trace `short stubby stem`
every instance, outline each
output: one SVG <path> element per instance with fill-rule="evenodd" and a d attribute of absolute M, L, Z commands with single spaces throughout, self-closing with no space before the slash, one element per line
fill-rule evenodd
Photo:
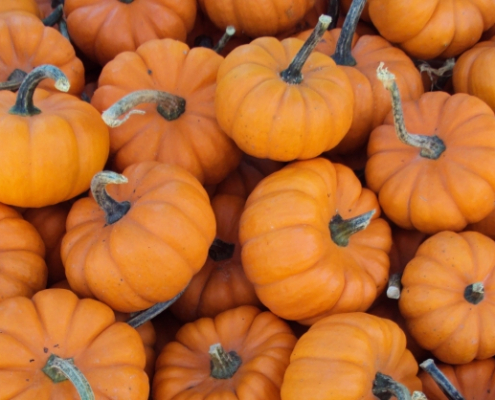
<path fill-rule="evenodd" d="M 230 379 L 235 373 L 241 365 L 242 361 L 239 355 L 234 351 L 226 352 L 223 348 L 220 343 L 210 345 L 209 353 L 211 362 L 211 371 L 210 376 L 217 379 Z"/>
<path fill-rule="evenodd" d="M 375 375 L 375 379 L 373 383 L 372 391 L 375 396 L 381 400 L 389 400 L 393 396 L 400 400 L 411 400 L 411 395 L 407 387 L 400 383 L 395 381 L 389 376 L 379 372 Z"/>
<path fill-rule="evenodd" d="M 484 286 L 482 282 L 478 282 L 467 286 L 465 289 L 464 294 L 464 298 L 470 303 L 475 305 L 481 302 L 484 298 Z"/>
<path fill-rule="evenodd" d="M 341 247 L 346 247 L 349 243 L 350 237 L 354 234 L 364 229 L 368 226 L 371 221 L 371 219 L 375 213 L 375 210 L 371 210 L 371 211 L 355 217 L 348 219 L 344 220 L 340 215 L 341 214 L 336 214 L 331 220 L 329 226 L 331 237 L 334 243 Z"/>
<path fill-rule="evenodd" d="M 386 294 L 388 298 L 397 300 L 400 298 L 401 288 L 401 280 L 402 274 L 400 273 L 395 273 L 390 275 L 387 289 Z"/>
<path fill-rule="evenodd" d="M 208 255 L 213 261 L 218 262 L 232 258 L 235 250 L 235 244 L 231 243 L 225 242 L 218 238 L 215 238 L 213 242 L 208 251 Z"/>
<path fill-rule="evenodd" d="M 103 171 L 98 173 L 92 178 L 91 185 L 91 191 L 96 202 L 105 213 L 105 219 L 108 226 L 118 221 L 129 211 L 131 204 L 129 201 L 119 202 L 114 199 L 106 192 L 106 184 L 123 184 L 128 182 L 127 178 L 123 175 L 110 171 Z"/>

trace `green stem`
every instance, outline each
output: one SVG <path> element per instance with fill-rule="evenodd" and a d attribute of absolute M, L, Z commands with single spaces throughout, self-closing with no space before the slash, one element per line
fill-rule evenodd
<path fill-rule="evenodd" d="M 350 237 L 354 234 L 360 231 L 365 229 L 369 224 L 373 215 L 375 214 L 375 210 L 371 210 L 371 211 L 355 217 L 345 220 L 339 215 L 341 214 L 336 214 L 331 220 L 329 226 L 331 237 L 334 243 L 341 247 L 346 247 L 349 243 Z"/>
<path fill-rule="evenodd" d="M 131 204 L 129 201 L 119 202 L 114 199 L 106 192 L 106 184 L 123 184 L 128 182 L 127 178 L 123 175 L 110 171 L 102 171 L 94 175 L 91 182 L 91 191 L 96 202 L 105 213 L 106 224 L 110 225 L 118 221 L 129 211 Z"/>
<path fill-rule="evenodd" d="M 17 68 L 8 76 L 7 81 L 3 82 L 0 83 L 0 90 L 9 90 L 14 91 L 18 89 L 22 83 L 22 82 L 27 75 L 28 74 L 24 71 Z"/>
<path fill-rule="evenodd" d="M 399 400 L 411 400 L 411 396 L 409 391 L 406 386 L 393 380 L 390 376 L 378 372 L 375 377 L 373 385 L 372 391 L 375 396 L 381 400 L 389 400 L 393 395 Z"/>
<path fill-rule="evenodd" d="M 63 4 L 59 4 L 47 17 L 42 20 L 43 24 L 47 26 L 53 27 L 56 23 L 58 23 L 63 16 Z"/>
<path fill-rule="evenodd" d="M 57 67 L 50 65 L 42 65 L 35 68 L 29 73 L 26 76 L 20 85 L 15 104 L 9 111 L 10 114 L 25 116 L 32 116 L 41 113 L 41 111 L 33 105 L 33 98 L 34 92 L 38 84 L 43 80 L 47 78 L 53 79 L 55 82 L 55 87 L 61 91 L 66 92 L 70 89 L 70 84 L 65 74 Z"/>
<path fill-rule="evenodd" d="M 464 398 L 443 373 L 436 365 L 433 359 L 427 359 L 419 365 L 422 369 L 430 375 L 437 385 L 446 396 L 450 400 L 464 400 Z"/>
<path fill-rule="evenodd" d="M 219 342 L 210 346 L 209 352 L 211 363 L 211 369 L 210 376 L 216 379 L 228 379 L 232 378 L 235 373 L 242 364 L 242 361 L 240 357 L 235 351 L 231 351 L 227 353 L 223 348 Z"/>
<path fill-rule="evenodd" d="M 54 383 L 62 382 L 68 380 L 73 384 L 77 391 L 81 400 L 94 400 L 95 396 L 89 383 L 85 377 L 75 365 L 73 359 L 63 359 L 54 354 L 51 354 L 42 370 Z"/>

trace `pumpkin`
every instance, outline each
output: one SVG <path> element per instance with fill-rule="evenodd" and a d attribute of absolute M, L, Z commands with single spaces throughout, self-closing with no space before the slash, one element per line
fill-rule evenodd
<path fill-rule="evenodd" d="M 36 0 L 2 0 L 0 3 L 0 13 L 11 12 L 23 12 L 31 14 L 35 16 L 40 19 L 42 15 L 38 6 Z"/>
<path fill-rule="evenodd" d="M 49 400 L 62 399 L 91 399 L 102 400 L 111 397 L 133 400 L 148 400 L 149 385 L 148 379 L 144 371 L 145 359 L 143 344 L 137 332 L 125 323 L 115 321 L 114 313 L 107 305 L 92 299 L 79 299 L 71 291 L 63 289 L 47 289 L 37 293 L 30 299 L 23 297 L 13 297 L 0 302 L 0 350 L 2 357 L 0 364 L 0 379 L 2 383 L 2 399 L 41 398 Z M 92 391 L 95 397 L 89 397 Z"/>
<path fill-rule="evenodd" d="M 453 69 L 453 85 L 456 93 L 465 93 L 476 96 L 485 102 L 495 111 L 495 75 L 490 67 L 495 61 L 495 35 L 489 40 L 480 42 L 473 47 L 462 54 L 457 60 Z"/>
<path fill-rule="evenodd" d="M 297 340 L 287 324 L 268 311 L 262 312 L 254 306 L 242 306 L 219 314 L 214 318 L 201 318 L 185 325 L 177 332 L 175 341 L 169 343 L 164 347 L 157 360 L 155 374 L 152 386 L 153 400 L 164 400 L 193 398 L 199 400 L 231 399 L 274 400 L 280 399 L 280 387 L 285 369 L 289 362 L 289 356 Z"/>
<path fill-rule="evenodd" d="M 442 362 L 453 364 L 467 363 L 475 359 L 485 359 L 495 355 L 494 331 L 490 328 L 495 324 L 492 287 L 495 283 L 495 241 L 477 232 L 461 232 L 443 231 L 432 236 L 420 245 L 415 256 L 407 265 L 403 273 L 401 282 L 403 287 L 399 303 L 400 310 L 406 321 L 408 329 L 420 346 L 429 351 Z"/>
<path fill-rule="evenodd" d="M 145 162 L 132 165 L 125 170 L 122 175 L 107 171 L 95 175 L 92 181 L 91 190 L 94 197 L 83 198 L 74 203 L 67 219 L 67 232 L 62 241 L 61 254 L 70 286 L 80 297 L 96 297 L 112 307 L 115 311 L 134 312 L 148 308 L 156 303 L 168 301 L 182 291 L 206 260 L 208 249 L 213 241 L 216 227 L 214 215 L 206 192 L 192 175 L 180 167 L 154 162 Z"/>
<path fill-rule="evenodd" d="M 455 4 L 450 0 L 438 0 L 423 2 L 412 2 L 405 0 L 369 0 L 369 15 L 372 22 L 383 37 L 393 43 L 397 44 L 412 57 L 424 59 L 430 59 L 438 57 L 447 58 L 459 55 L 474 45 L 480 38 L 483 32 L 495 24 L 495 14 L 493 10 L 495 3 L 491 0 L 459 0 Z"/>
<path fill-rule="evenodd" d="M 313 400 L 361 399 L 390 398 L 380 396 L 380 379 L 386 375 L 407 388 L 404 392 L 421 390 L 421 381 L 416 377 L 418 366 L 411 353 L 406 348 L 406 337 L 398 326 L 390 320 L 359 312 L 354 312 L 328 316 L 313 324 L 309 329 L 298 341 L 290 357 L 290 363 L 285 373 L 281 391 L 281 400 L 299 400 L 307 398 Z M 408 397 L 395 394 L 401 400 Z"/>
<path fill-rule="evenodd" d="M 388 279 L 389 263 L 388 253 L 391 245 L 391 234 L 389 224 L 379 217 L 380 210 L 376 197 L 370 190 L 362 188 L 358 179 L 349 168 L 320 158 L 292 163 L 262 180 L 249 196 L 240 222 L 239 235 L 242 248 L 241 256 L 246 276 L 254 285 L 256 293 L 263 304 L 278 316 L 305 324 L 311 324 L 327 315 L 344 312 L 365 311 L 385 288 Z"/>
<path fill-rule="evenodd" d="M 30 223 L 23 219 L 20 213 L 11 207 L 1 204 L 0 206 L 0 300 L 16 296 L 23 296 L 30 297 L 40 290 L 45 289 L 47 278 L 47 267 L 44 260 L 45 254 L 45 246 L 40 236 L 34 227 Z"/>
<path fill-rule="evenodd" d="M 197 8 L 195 0 L 137 0 L 65 0 L 64 9 L 69 34 L 74 44 L 90 59 L 104 65 L 115 57 L 119 53 L 136 50 L 141 44 L 154 39 L 170 38 L 176 40 L 185 41 L 187 34 L 193 27 Z"/>
<path fill-rule="evenodd" d="M 313 36 L 306 43 L 298 39 L 290 38 L 280 41 L 272 37 L 259 38 L 246 45 L 239 46 L 226 56 L 218 71 L 215 98 L 216 115 L 221 128 L 234 140 L 241 150 L 250 155 L 259 158 L 267 158 L 278 161 L 287 161 L 313 158 L 336 146 L 346 133 L 351 123 L 354 98 L 349 80 L 327 56 L 317 52 L 311 52 L 330 22 L 330 18 L 322 16 Z"/>
<path fill-rule="evenodd" d="M 58 67 L 67 77 L 70 83 L 69 93 L 78 95 L 82 92 L 84 85 L 84 67 L 80 59 L 76 57 L 74 49 L 68 40 L 58 31 L 50 27 L 46 27 L 38 17 L 23 13 L 9 13 L 0 16 L 0 52 L 2 56 L 0 60 L 0 89 L 17 90 L 25 76 L 35 68 L 44 64 L 49 64 Z M 54 92 L 58 92 L 52 81 L 46 80 L 40 83 L 39 87 Z"/>
<path fill-rule="evenodd" d="M 416 101 L 408 101 L 401 105 L 393 74 L 380 67 L 378 73 L 393 97 L 393 111 L 388 114 L 383 124 L 371 132 L 368 147 L 368 160 L 365 171 L 367 186 L 377 194 L 384 213 L 396 224 L 405 229 L 414 229 L 430 234 L 445 230 L 462 230 L 467 224 L 479 221 L 492 211 L 495 198 L 495 176 L 492 172 L 495 168 L 495 114 L 481 99 L 465 94 L 450 95 L 444 92 L 427 92 Z"/>
<path fill-rule="evenodd" d="M 216 85 L 216 75 L 223 58 L 210 49 L 202 48 L 189 49 L 186 44 L 170 39 L 148 41 L 135 51 L 122 53 L 104 67 L 99 78 L 99 86 L 92 98 L 91 102 L 99 111 L 104 112 L 103 117 L 111 127 L 110 138 L 111 165 L 114 170 L 120 172 L 133 163 L 153 160 L 178 165 L 186 169 L 199 179 L 201 183 L 216 184 L 226 177 L 240 162 L 241 153 L 234 143 L 220 128 L 216 120 L 213 102 Z M 119 120 L 120 115 L 141 102 L 143 103 L 130 113 L 146 113 L 142 115 L 132 116 L 126 121 L 128 114 Z M 144 89 L 152 93 L 144 102 L 140 95 Z M 126 96 L 132 103 L 127 103 Z"/>

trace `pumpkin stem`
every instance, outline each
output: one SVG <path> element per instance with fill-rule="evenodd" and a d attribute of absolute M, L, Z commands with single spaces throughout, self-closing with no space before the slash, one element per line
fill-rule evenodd
<path fill-rule="evenodd" d="M 213 242 L 208 251 L 208 256 L 213 259 L 213 261 L 217 262 L 225 260 L 232 258 L 235 250 L 235 244 L 225 242 L 218 238 L 215 238 Z"/>
<path fill-rule="evenodd" d="M 340 13 L 340 1 L 338 0 L 330 0 L 327 7 L 327 12 L 326 14 L 332 18 L 332 20 L 327 29 L 327 30 L 331 30 L 337 27 L 338 20 Z"/>
<path fill-rule="evenodd" d="M 129 201 L 119 202 L 114 199 L 106 192 L 106 184 L 122 184 L 128 182 L 127 178 L 123 175 L 110 171 L 102 171 L 94 175 L 91 182 L 91 191 L 96 202 L 105 213 L 105 219 L 107 224 L 110 225 L 120 220 L 129 210 L 131 205 Z"/>
<path fill-rule="evenodd" d="M 16 68 L 12 73 L 8 76 L 7 81 L 3 82 L 0 83 L 0 90 L 9 90 L 13 91 L 18 90 L 22 82 L 27 75 L 28 74 L 24 71 Z"/>
<path fill-rule="evenodd" d="M 371 211 L 355 217 L 348 219 L 344 220 L 338 213 L 331 219 L 329 226 L 332 240 L 340 247 L 346 247 L 348 244 L 351 236 L 356 233 L 360 231 L 365 229 L 369 224 L 373 215 L 375 214 L 375 210 L 371 210 Z"/>
<path fill-rule="evenodd" d="M 391 275 L 390 275 L 386 294 L 388 298 L 397 300 L 400 298 L 401 288 L 401 280 L 402 274 L 400 273 L 395 273 Z"/>
<path fill-rule="evenodd" d="M 399 400 L 411 400 L 411 396 L 409 391 L 406 386 L 400 383 L 393 380 L 390 376 L 377 372 L 373 385 L 372 391 L 375 396 L 381 400 L 389 400 L 393 395 Z"/>
<path fill-rule="evenodd" d="M 209 350 L 210 360 L 211 369 L 210 376 L 217 379 L 228 379 L 232 378 L 235 373 L 241 365 L 242 361 L 239 355 L 235 351 L 231 351 L 227 353 L 223 348 L 219 342 L 210 346 Z"/>
<path fill-rule="evenodd" d="M 443 373 L 436 365 L 433 359 L 427 359 L 419 365 L 422 369 L 430 375 L 441 390 L 445 394 L 449 400 L 464 400 L 464 398 Z"/>
<path fill-rule="evenodd" d="M 41 113 L 41 111 L 33 105 L 33 98 L 34 92 L 37 86 L 43 79 L 50 78 L 55 81 L 55 87 L 61 91 L 66 92 L 70 89 L 70 84 L 65 74 L 57 67 L 50 65 L 42 65 L 35 68 L 29 73 L 26 76 L 20 85 L 15 104 L 10 108 L 9 113 L 11 114 L 23 116 L 32 116 Z"/>
<path fill-rule="evenodd" d="M 95 396 L 89 383 L 85 377 L 75 365 L 73 359 L 64 359 L 54 354 L 51 354 L 42 370 L 54 383 L 62 382 L 68 380 L 73 384 L 77 391 L 81 400 L 94 400 Z"/>
<path fill-rule="evenodd" d="M 145 114 L 144 110 L 130 110 L 143 103 L 158 103 L 157 110 L 167 121 L 172 121 L 180 117 L 185 111 L 185 99 L 166 92 L 155 90 L 139 90 L 131 93 L 125 96 L 102 113 L 102 118 L 107 125 L 113 128 L 121 125 L 133 114 Z M 124 115 L 121 119 L 118 118 Z"/>
<path fill-rule="evenodd" d="M 222 37 L 221 37 L 219 41 L 213 48 L 214 51 L 219 54 L 222 52 L 228 42 L 236 32 L 235 27 L 231 25 L 230 25 L 226 27 L 226 30 Z"/>
<path fill-rule="evenodd" d="M 319 18 L 319 20 L 315 28 L 311 34 L 296 55 L 288 67 L 280 73 L 281 78 L 288 84 L 299 84 L 302 82 L 303 78 L 301 71 L 305 62 L 318 43 L 331 22 L 331 17 L 323 14 Z"/>
<path fill-rule="evenodd" d="M 411 396 L 411 400 L 428 400 L 426 396 L 423 392 L 419 391 L 414 391 Z"/>
<path fill-rule="evenodd" d="M 455 65 L 455 58 L 450 58 L 445 60 L 442 65 L 438 68 L 432 67 L 430 63 L 432 63 L 435 61 L 416 60 L 415 64 L 421 73 L 426 72 L 431 82 L 430 91 L 441 91 L 449 78 L 453 75 L 453 69 Z"/>
<path fill-rule="evenodd" d="M 335 61 L 337 65 L 348 66 L 355 66 L 357 63 L 351 52 L 352 41 L 357 27 L 359 19 L 365 6 L 366 0 L 353 0 L 350 8 L 345 18 L 337 43 L 335 53 L 330 57 Z"/>
<path fill-rule="evenodd" d="M 391 93 L 392 99 L 392 109 L 394 120 L 395 130 L 400 141 L 408 145 L 415 147 L 420 148 L 420 155 L 423 157 L 434 160 L 438 159 L 443 152 L 445 151 L 446 147 L 443 141 L 436 135 L 432 136 L 419 134 L 412 134 L 407 131 L 405 125 L 401 101 L 399 91 L 395 80 L 395 76 L 385 68 L 383 68 L 383 63 L 381 63 L 377 69 L 377 76 L 387 90 Z"/>
<path fill-rule="evenodd" d="M 122 3 L 127 4 L 131 4 L 134 0 L 118 0 Z"/>
<path fill-rule="evenodd" d="M 42 20 L 43 24 L 46 26 L 52 27 L 62 18 L 63 14 L 63 4 L 59 4 L 49 15 Z"/>
<path fill-rule="evenodd" d="M 467 286 L 465 289 L 464 294 L 464 298 L 470 303 L 475 305 L 481 302 L 484 298 L 484 286 L 482 282 L 478 282 Z"/>

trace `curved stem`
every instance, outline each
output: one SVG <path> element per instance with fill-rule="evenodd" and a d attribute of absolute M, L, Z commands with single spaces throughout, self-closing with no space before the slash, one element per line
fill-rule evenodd
<path fill-rule="evenodd" d="M 8 76 L 7 81 L 3 82 L 0 83 L 0 90 L 10 90 L 14 91 L 18 89 L 27 75 L 28 74 L 24 71 L 17 68 Z"/>
<path fill-rule="evenodd" d="M 208 251 L 208 256 L 213 259 L 213 261 L 217 262 L 225 260 L 232 258 L 235 250 L 235 244 L 222 241 L 221 239 L 215 238 L 213 242 Z"/>
<path fill-rule="evenodd" d="M 169 121 L 179 118 L 185 111 L 185 99 L 166 92 L 154 90 L 139 90 L 131 93 L 125 96 L 103 112 L 102 117 L 105 123 L 112 128 L 120 126 L 123 123 L 133 114 L 144 114 L 145 112 L 141 110 L 130 110 L 143 103 L 158 103 L 157 110 L 163 117 Z M 124 116 L 119 119 L 123 114 Z"/>
<path fill-rule="evenodd" d="M 168 308 L 179 299 L 181 295 L 185 292 L 186 288 L 180 292 L 180 293 L 170 300 L 165 302 L 160 302 L 149 308 L 145 310 L 136 313 L 130 314 L 132 315 L 127 322 L 131 327 L 136 328 L 142 325 L 148 321 L 152 319 Z"/>
<path fill-rule="evenodd" d="M 210 345 L 209 352 L 211 363 L 211 369 L 210 376 L 217 379 L 228 379 L 232 378 L 235 373 L 241 365 L 242 361 L 239 355 L 235 351 L 231 351 L 227 353 L 223 348 L 220 343 Z"/>
<path fill-rule="evenodd" d="M 436 365 L 432 359 L 427 359 L 419 365 L 423 370 L 429 374 L 441 390 L 447 397 L 450 400 L 464 400 L 464 398 L 443 373 Z"/>
<path fill-rule="evenodd" d="M 385 68 L 383 68 L 383 63 L 381 63 L 377 69 L 377 76 L 387 90 L 391 93 L 392 99 L 392 109 L 394 120 L 394 124 L 397 135 L 400 141 L 410 146 L 420 148 L 420 155 L 426 158 L 435 160 L 439 158 L 441 154 L 445 151 L 446 147 L 443 141 L 436 135 L 432 136 L 419 134 L 412 134 L 407 131 L 405 125 L 401 101 L 399 91 L 395 80 L 395 76 Z"/>
<path fill-rule="evenodd" d="M 91 191 L 96 202 L 105 213 L 106 224 L 110 225 L 118 221 L 129 211 L 131 204 L 129 201 L 119 202 L 114 199 L 106 192 L 106 184 L 122 184 L 128 182 L 127 178 L 123 175 L 110 171 L 102 171 L 94 175 L 91 182 Z"/>
<path fill-rule="evenodd" d="M 331 22 L 331 17 L 325 15 L 321 15 L 315 28 L 311 34 L 296 55 L 287 69 L 283 70 L 280 74 L 281 78 L 288 84 L 297 84 L 301 83 L 303 79 L 301 71 L 305 62 L 318 43 Z"/>
<path fill-rule="evenodd" d="M 337 65 L 350 66 L 355 66 L 357 63 L 354 57 L 352 56 L 351 51 L 352 40 L 356 31 L 357 25 L 367 0 L 353 0 L 350 8 L 345 18 L 336 46 L 336 52 L 331 56 Z"/>
<path fill-rule="evenodd" d="M 228 42 L 232 37 L 235 33 L 236 31 L 234 26 L 228 25 L 225 32 L 218 42 L 213 48 L 214 51 L 219 54 L 222 52 Z"/>
<path fill-rule="evenodd" d="M 331 30 L 337 27 L 338 20 L 340 13 L 340 1 L 338 0 L 329 0 L 328 6 L 327 9 L 327 15 L 331 17 L 333 19 L 332 20 L 327 29 L 327 30 Z"/>
<path fill-rule="evenodd" d="M 400 273 L 395 273 L 391 275 L 390 275 L 386 294 L 388 298 L 397 300 L 400 298 L 401 288 L 401 280 L 402 274 Z"/>
<path fill-rule="evenodd" d="M 33 98 L 34 92 L 38 84 L 44 79 L 49 78 L 55 80 L 55 87 L 61 91 L 66 92 L 70 89 L 70 84 L 65 74 L 57 67 L 50 65 L 42 65 L 35 68 L 29 73 L 26 76 L 20 85 L 15 104 L 9 111 L 10 114 L 25 116 L 31 116 L 41 113 L 41 111 L 33 105 Z"/>
<path fill-rule="evenodd" d="M 59 4 L 49 15 L 42 20 L 42 21 L 45 26 L 49 26 L 52 27 L 62 18 L 63 14 L 63 4 Z"/>
<path fill-rule="evenodd" d="M 464 294 L 464 298 L 470 303 L 475 305 L 481 302 L 484 298 L 484 286 L 482 282 L 478 282 L 467 286 L 465 289 Z"/>
<path fill-rule="evenodd" d="M 42 370 L 55 384 L 63 381 L 68 380 L 73 384 L 80 397 L 81 400 L 94 400 L 95 396 L 89 383 L 85 377 L 81 372 L 74 364 L 73 359 L 63 359 L 54 354 L 51 354 Z"/>
<path fill-rule="evenodd" d="M 389 400 L 393 395 L 399 400 L 411 400 L 411 396 L 409 391 L 406 386 L 393 380 L 390 376 L 378 372 L 375 377 L 372 390 L 373 394 L 381 400 Z"/>
<path fill-rule="evenodd" d="M 61 19 L 59 23 L 59 29 L 61 34 L 69 41 L 70 41 L 70 37 L 68 31 L 67 24 L 65 20 L 66 19 Z"/>
<path fill-rule="evenodd" d="M 455 58 L 450 58 L 445 60 L 442 65 L 438 68 L 434 68 L 430 63 L 436 62 L 433 60 L 429 61 L 421 60 L 415 60 L 414 62 L 417 67 L 421 73 L 426 72 L 431 82 L 430 91 L 442 91 L 444 86 L 449 78 L 452 77 L 453 71 L 455 64 Z"/>
<path fill-rule="evenodd" d="M 355 217 L 345 220 L 339 215 L 341 214 L 336 214 L 331 220 L 329 226 L 332 240 L 340 247 L 346 247 L 348 244 L 351 236 L 356 233 L 360 231 L 365 229 L 369 224 L 373 215 L 375 214 L 375 210 L 371 210 L 371 211 Z"/>

